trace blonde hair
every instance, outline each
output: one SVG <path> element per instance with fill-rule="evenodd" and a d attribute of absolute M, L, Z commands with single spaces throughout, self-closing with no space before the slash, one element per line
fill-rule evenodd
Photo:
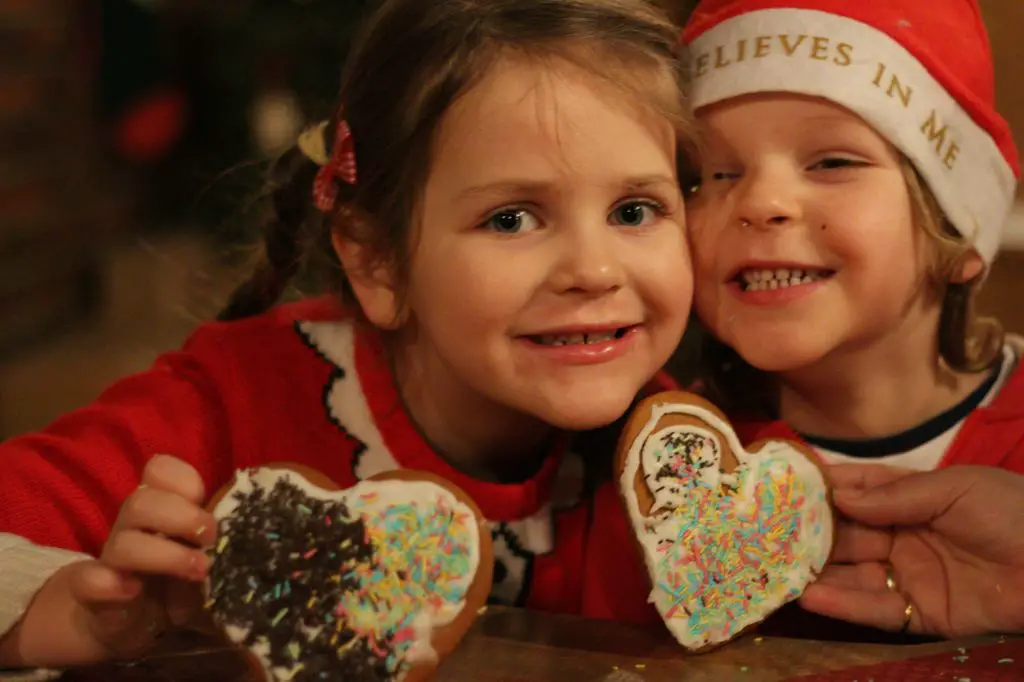
<path fill-rule="evenodd" d="M 960 372 L 977 372 L 986 370 L 1000 355 L 1004 339 L 1004 331 L 999 321 L 993 318 L 975 316 L 974 304 L 980 278 L 965 282 L 956 281 L 964 261 L 972 252 L 972 247 L 963 236 L 958 233 L 945 217 L 934 196 L 910 161 L 903 157 L 901 164 L 911 203 L 914 222 L 928 238 L 933 250 L 928 268 L 933 291 L 941 296 L 942 308 L 939 330 L 939 355 L 949 368 Z"/>
<path fill-rule="evenodd" d="M 910 199 L 913 223 L 927 239 L 926 263 L 928 292 L 942 305 L 938 333 L 939 357 L 950 369 L 960 372 L 980 372 L 990 368 L 1000 355 L 1004 339 L 1004 331 L 997 319 L 976 317 L 974 303 L 981 277 L 965 282 L 956 281 L 966 257 L 972 253 L 972 246 L 955 229 L 945 216 L 933 194 L 908 158 L 901 157 L 901 169 Z M 746 362 L 736 351 L 721 342 L 693 316 L 690 321 L 698 338 L 698 375 L 706 396 L 727 412 L 750 412 L 775 417 L 777 412 L 777 397 L 769 375 Z"/>

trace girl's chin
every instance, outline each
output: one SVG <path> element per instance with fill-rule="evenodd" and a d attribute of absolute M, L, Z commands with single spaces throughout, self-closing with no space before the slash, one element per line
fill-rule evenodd
<path fill-rule="evenodd" d="M 585 431 L 597 429 L 607 426 L 621 418 L 628 411 L 633 399 L 618 401 L 600 400 L 596 401 L 592 399 L 566 404 L 537 416 L 558 429 L 570 431 Z"/>

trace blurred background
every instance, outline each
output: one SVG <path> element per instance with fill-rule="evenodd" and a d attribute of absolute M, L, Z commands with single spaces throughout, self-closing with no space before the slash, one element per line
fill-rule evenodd
<path fill-rule="evenodd" d="M 159 353 L 178 346 L 197 323 L 215 314 L 235 280 L 261 206 L 255 201 L 268 160 L 290 144 L 305 123 L 329 116 L 350 33 L 374 0 L 1 0 L 0 5 L 0 231 L 0 439 L 43 426 L 56 416 L 87 402 L 115 378 L 147 367 Z M 1019 144 L 1024 144 L 1024 7 L 1022 0 L 981 0 L 995 52 L 1000 107 L 1013 126 Z M 1024 283 L 1024 207 L 1022 203 L 979 306 L 999 316 L 1010 330 L 1024 333 L 1024 308 L 1017 299 Z M 694 2 L 666 0 L 680 21 Z"/>

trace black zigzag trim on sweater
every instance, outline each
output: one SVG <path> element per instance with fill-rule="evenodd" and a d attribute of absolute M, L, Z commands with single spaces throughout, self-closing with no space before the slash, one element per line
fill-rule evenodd
<path fill-rule="evenodd" d="M 328 420 L 337 427 L 344 437 L 353 443 L 352 458 L 352 468 L 354 477 L 359 478 L 355 475 L 359 464 L 368 447 L 363 441 L 350 432 L 346 426 L 340 422 L 338 418 L 331 409 L 329 398 L 336 382 L 344 380 L 347 376 L 345 368 L 340 367 L 329 358 L 320 349 L 306 331 L 302 329 L 300 322 L 295 322 L 293 326 L 296 333 L 305 345 L 328 364 L 332 367 L 332 372 L 321 393 L 321 403 Z"/>

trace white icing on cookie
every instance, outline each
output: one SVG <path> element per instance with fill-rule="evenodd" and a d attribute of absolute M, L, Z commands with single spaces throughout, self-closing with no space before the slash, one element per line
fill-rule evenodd
<path fill-rule="evenodd" d="M 231 489 L 222 497 L 212 512 L 218 523 L 232 516 L 239 504 L 235 493 L 249 494 L 256 484 L 268 493 L 283 478 L 311 497 L 328 502 L 345 502 L 351 518 L 362 517 L 372 538 L 389 533 L 390 515 L 397 509 L 435 510 L 441 508 L 452 515 L 447 527 L 454 533 L 457 525 L 459 539 L 464 540 L 465 564 L 457 575 L 448 576 L 444 592 L 462 594 L 462 599 L 433 604 L 422 602 L 420 612 L 414 616 L 411 626 L 413 634 L 402 659 L 407 664 L 437 661 L 437 655 L 431 645 L 433 632 L 453 621 L 465 607 L 465 596 L 474 580 L 480 563 L 479 531 L 475 513 L 445 488 L 432 482 L 403 480 L 363 481 L 345 490 L 330 492 L 316 486 L 294 471 L 262 468 L 238 471 Z M 270 644 L 261 637 L 250 649 L 255 654 L 269 679 L 285 682 L 292 679 L 301 667 L 301 660 L 288 667 L 273 667 L 270 656 Z M 347 613 L 347 621 L 357 628 L 372 629 L 385 611 L 370 612 L 357 608 L 354 601 Z M 244 643 L 249 629 L 227 624 L 225 630 L 229 638 L 236 643 Z M 403 534 L 399 536 L 404 547 L 414 547 L 419 542 L 429 543 L 430 538 L 414 537 Z M 321 628 L 303 628 L 308 641 L 316 637 Z M 209 596 L 213 587 L 208 579 L 205 590 Z M 404 669 L 395 679 L 400 681 L 404 676 Z M 376 551 L 383 551 L 375 541 Z M 399 605 L 384 608 L 399 609 Z"/>
<path fill-rule="evenodd" d="M 695 650 L 727 641 L 798 596 L 823 568 L 832 548 L 833 520 L 823 473 L 803 453 L 784 441 L 769 441 L 755 454 L 745 452 L 731 427 L 712 412 L 695 404 L 655 404 L 647 421 L 629 449 L 619 482 L 653 585 L 650 601 L 655 604 L 671 632 L 684 647 Z M 655 500 L 648 517 L 641 514 L 634 485 L 639 469 Z M 663 416 L 676 414 L 694 417 L 708 426 L 672 425 L 658 427 Z M 722 436 L 739 463 L 734 472 L 721 471 Z"/>

